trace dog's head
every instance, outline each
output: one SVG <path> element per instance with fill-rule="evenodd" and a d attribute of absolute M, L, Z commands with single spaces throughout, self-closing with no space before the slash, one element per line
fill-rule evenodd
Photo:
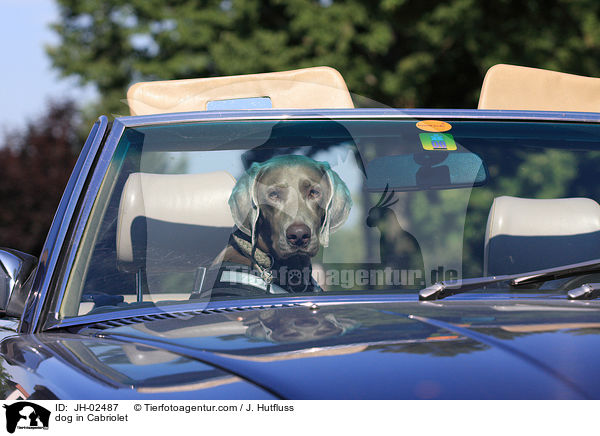
<path fill-rule="evenodd" d="M 282 314 L 276 311 L 264 311 L 258 317 L 244 321 L 248 326 L 246 336 L 254 339 L 270 341 L 276 343 L 288 343 L 306 341 L 311 341 L 343 335 L 358 327 L 359 323 L 351 319 L 338 317 L 332 313 L 323 314 L 319 313 L 294 312 Z"/>
<path fill-rule="evenodd" d="M 263 163 L 254 163 L 236 184 L 229 199 L 229 205 L 237 227 L 252 238 L 254 244 L 259 234 L 263 237 L 273 255 L 281 259 L 285 259 L 298 254 L 312 256 L 318 252 L 319 243 L 327 247 L 329 240 L 329 234 L 341 226 L 347 218 L 352 205 L 352 201 L 346 185 L 327 163 L 296 155 L 287 155 L 273 158 Z"/>

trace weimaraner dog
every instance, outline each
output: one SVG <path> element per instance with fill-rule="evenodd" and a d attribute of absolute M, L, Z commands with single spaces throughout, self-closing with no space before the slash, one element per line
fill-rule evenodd
<path fill-rule="evenodd" d="M 305 156 L 287 155 L 272 158 L 262 163 L 254 163 L 236 184 L 229 199 L 229 205 L 237 228 L 221 257 L 222 262 L 245 265 L 256 269 L 267 283 L 273 282 L 289 292 L 318 291 L 319 287 L 312 278 L 311 258 L 317 254 L 320 245 L 328 246 L 330 234 L 341 226 L 347 218 L 353 204 L 347 186 L 331 168 L 328 163 L 316 161 Z"/>

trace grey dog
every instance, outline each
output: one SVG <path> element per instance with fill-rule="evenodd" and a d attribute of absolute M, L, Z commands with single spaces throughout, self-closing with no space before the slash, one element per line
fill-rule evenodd
<path fill-rule="evenodd" d="M 326 162 L 318 162 L 305 156 L 287 155 L 272 158 L 262 163 L 254 163 L 237 182 L 229 199 L 229 205 L 237 228 L 220 258 L 224 262 L 245 265 L 259 270 L 262 276 L 291 292 L 316 291 L 318 287 L 311 276 L 312 271 L 311 258 L 317 254 L 320 245 L 328 246 L 330 234 L 337 229 L 347 220 L 353 201 L 346 185 Z"/>

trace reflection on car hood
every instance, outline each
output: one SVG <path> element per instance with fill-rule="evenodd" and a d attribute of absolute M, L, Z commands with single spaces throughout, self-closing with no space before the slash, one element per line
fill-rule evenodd
<path fill-rule="evenodd" d="M 600 398 L 600 379 L 586 364 L 597 360 L 600 347 L 600 305 L 553 300 L 504 300 L 499 302 L 481 301 L 456 301 L 425 303 L 330 304 L 312 308 L 308 306 L 271 309 L 236 311 L 220 314 L 197 314 L 182 318 L 143 322 L 102 331 L 101 335 L 120 340 L 138 342 L 171 350 L 214 365 L 255 383 L 283 398 Z"/>
<path fill-rule="evenodd" d="M 123 326 L 85 329 L 78 335 L 64 333 L 23 336 L 2 341 L 3 352 L 12 359 L 9 363 L 39 374 L 48 369 L 51 362 L 60 362 L 73 368 L 71 383 L 56 379 L 56 386 L 45 386 L 59 397 L 130 398 L 142 395 L 148 398 L 287 398 L 294 399 L 327 398 L 471 399 L 600 398 L 600 378 L 588 363 L 597 361 L 600 353 L 600 307 L 597 303 L 560 300 L 507 299 L 501 300 L 369 303 L 350 302 L 263 309 L 226 310 L 219 313 L 192 313 L 152 320 L 140 317 Z M 79 377 L 82 383 L 72 382 Z"/>

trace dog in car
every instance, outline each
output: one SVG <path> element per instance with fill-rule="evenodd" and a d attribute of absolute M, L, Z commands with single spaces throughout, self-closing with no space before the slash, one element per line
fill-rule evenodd
<path fill-rule="evenodd" d="M 274 157 L 262 163 L 253 163 L 237 182 L 229 199 L 229 205 L 236 227 L 227 246 L 220 256 L 222 264 L 246 266 L 257 272 L 259 277 L 270 287 L 282 289 L 286 292 L 315 292 L 321 289 L 312 277 L 311 258 L 317 254 L 321 245 L 327 247 L 331 233 L 338 229 L 346 220 L 352 206 L 352 200 L 347 186 L 337 173 L 331 169 L 328 163 L 316 161 L 308 157 L 299 155 L 286 155 Z"/>

